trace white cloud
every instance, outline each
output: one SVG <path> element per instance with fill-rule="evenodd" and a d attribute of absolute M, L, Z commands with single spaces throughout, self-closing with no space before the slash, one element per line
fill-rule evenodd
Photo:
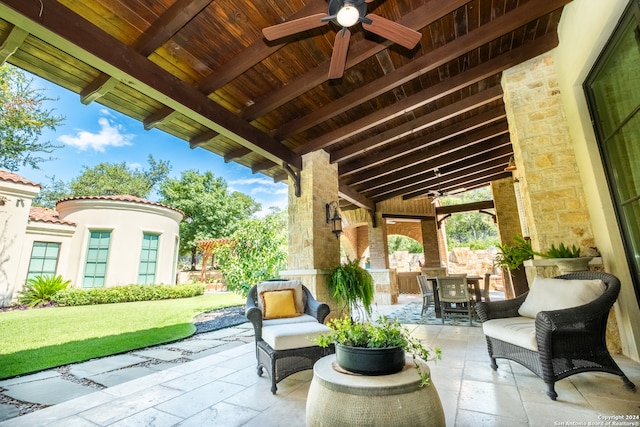
<path fill-rule="evenodd" d="M 135 170 L 142 169 L 142 164 L 135 162 L 133 163 L 129 163 L 128 166 L 130 169 Z"/>
<path fill-rule="evenodd" d="M 277 184 L 273 182 L 273 180 L 266 178 L 248 178 L 246 179 L 238 179 L 230 181 L 229 182 L 230 185 L 254 185 L 258 184 L 263 185 L 277 185 Z"/>
<path fill-rule="evenodd" d="M 98 133 L 93 133 L 83 130 L 78 130 L 75 136 L 69 135 L 63 135 L 58 138 L 59 141 L 67 145 L 75 147 L 82 151 L 92 149 L 100 152 L 104 152 L 106 147 L 119 147 L 132 145 L 133 134 L 128 134 L 121 132 L 125 129 L 120 125 L 112 125 L 107 118 L 102 117 L 97 121 L 101 128 Z"/>

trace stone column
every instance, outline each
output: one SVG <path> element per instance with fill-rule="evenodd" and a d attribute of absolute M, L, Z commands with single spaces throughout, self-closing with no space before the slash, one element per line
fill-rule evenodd
<path fill-rule="evenodd" d="M 437 222 L 436 218 L 420 221 L 423 243 L 424 259 L 425 260 L 424 267 L 427 268 L 441 268 L 441 263 L 440 248 L 438 236 Z"/>
<path fill-rule="evenodd" d="M 526 223 L 534 251 L 545 251 L 553 244 L 563 243 L 580 247 L 583 253 L 590 253 L 595 245 L 584 191 L 578 169 L 572 140 L 563 108 L 552 53 L 547 53 L 512 68 L 503 72 L 502 83 L 506 111 L 523 201 Z"/>
<path fill-rule="evenodd" d="M 394 271 L 389 270 L 389 260 L 388 253 L 386 221 L 378 211 L 376 214 L 376 228 L 370 219 L 368 228 L 368 236 L 370 252 L 370 272 L 373 278 L 375 286 L 374 303 L 386 305 L 397 303 L 397 282 Z"/>
<path fill-rule="evenodd" d="M 500 242 L 503 244 L 512 244 L 513 240 L 516 236 L 523 236 L 521 224 L 513 178 L 503 178 L 503 179 L 492 181 L 491 186 L 497 220 Z M 505 287 L 505 297 L 512 298 L 526 289 L 515 292 L 511 278 L 508 271 L 503 271 L 503 276 Z"/>
<path fill-rule="evenodd" d="M 331 224 L 326 224 L 326 204 L 338 200 L 338 176 L 336 164 L 330 164 L 328 153 L 323 150 L 313 152 L 302 156 L 303 168 L 300 174 L 301 195 L 297 198 L 293 183 L 289 182 L 288 211 L 288 270 L 280 272 L 281 277 L 300 280 L 314 295 L 318 300 L 329 303 L 333 311 L 336 307 L 335 302 L 328 294 L 326 281 L 329 270 L 339 265 L 340 261 L 339 241 L 331 231 Z"/>

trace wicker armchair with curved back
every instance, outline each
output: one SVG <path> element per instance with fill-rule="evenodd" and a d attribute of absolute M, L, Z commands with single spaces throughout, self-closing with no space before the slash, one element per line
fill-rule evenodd
<path fill-rule="evenodd" d="M 523 304 L 536 286 L 535 280 L 529 292 L 511 300 L 476 303 L 476 310 L 483 324 L 492 368 L 497 369 L 496 358 L 502 358 L 512 360 L 524 366 L 543 379 L 547 386 L 547 394 L 552 400 L 556 400 L 555 382 L 572 375 L 592 371 L 606 372 L 620 376 L 626 388 L 635 391 L 635 386 L 622 371 L 611 356 L 606 345 L 606 326 L 610 310 L 617 298 L 620 290 L 620 282 L 618 278 L 606 272 L 586 271 L 562 275 L 555 278 L 572 281 L 578 286 L 582 283 L 574 281 L 602 281 L 603 286 L 597 282 L 604 290 L 588 302 L 567 308 L 540 311 L 532 318 L 521 315 Z M 517 330 L 527 329 L 528 338 L 516 340 Z M 506 325 L 512 322 L 504 331 L 500 331 L 500 325 Z M 557 303 L 558 295 L 551 295 L 551 300 Z M 562 282 L 558 280 L 556 286 L 562 286 Z"/>
<path fill-rule="evenodd" d="M 275 394 L 277 390 L 277 383 L 290 375 L 303 370 L 312 369 L 314 364 L 318 359 L 334 352 L 333 346 L 325 348 L 313 344 L 313 338 L 330 330 L 323 322 L 331 310 L 327 304 L 317 301 L 308 289 L 297 281 L 275 280 L 262 283 L 251 288 L 248 294 L 245 309 L 245 314 L 254 327 L 257 364 L 257 373 L 260 377 L 265 369 L 271 380 L 271 392 Z M 287 316 L 280 315 L 274 318 L 268 318 L 268 311 L 264 305 L 266 301 L 260 295 L 262 286 L 269 288 L 275 286 L 274 290 L 295 289 L 299 299 L 299 306 L 295 315 Z"/>

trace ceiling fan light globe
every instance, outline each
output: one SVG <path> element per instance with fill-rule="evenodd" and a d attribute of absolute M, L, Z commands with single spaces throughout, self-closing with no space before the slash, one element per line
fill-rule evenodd
<path fill-rule="evenodd" d="M 346 3 L 337 13 L 336 19 L 339 24 L 344 27 L 350 27 L 357 23 L 360 15 L 358 9 L 352 5 Z"/>

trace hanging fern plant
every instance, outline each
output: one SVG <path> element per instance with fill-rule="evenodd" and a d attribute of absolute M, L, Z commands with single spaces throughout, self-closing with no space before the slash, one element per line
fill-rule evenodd
<path fill-rule="evenodd" d="M 373 300 L 374 288 L 373 279 L 369 272 L 359 265 L 359 259 L 354 259 L 347 262 L 334 269 L 330 274 L 328 284 L 329 290 L 334 298 L 337 302 L 350 310 L 352 317 L 362 308 L 369 317 L 371 314 L 371 307 Z"/>

